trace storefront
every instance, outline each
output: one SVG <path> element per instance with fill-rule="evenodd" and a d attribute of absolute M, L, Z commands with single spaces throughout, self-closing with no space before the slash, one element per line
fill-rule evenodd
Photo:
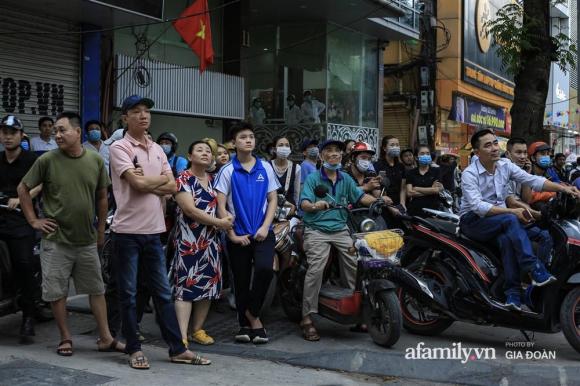
<path fill-rule="evenodd" d="M 438 17 L 445 20 L 449 29 L 458 33 L 452 35 L 449 47 L 439 53 L 440 63 L 437 68 L 437 97 L 438 103 L 435 139 L 436 150 L 442 153 L 461 153 L 464 165 L 467 161 L 469 137 L 477 130 L 483 128 L 492 128 L 500 137 L 508 138 L 511 130 L 509 111 L 513 100 L 514 83 L 503 67 L 494 47 L 484 30 L 484 25 L 507 0 L 466 0 L 463 7 L 458 1 L 442 0 L 438 2 Z"/>

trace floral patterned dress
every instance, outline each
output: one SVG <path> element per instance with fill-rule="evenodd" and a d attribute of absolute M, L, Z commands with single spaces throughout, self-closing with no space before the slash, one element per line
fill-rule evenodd
<path fill-rule="evenodd" d="M 222 273 L 219 255 L 220 251 L 219 234 L 215 227 L 201 224 L 186 216 L 179 207 L 178 212 L 175 239 L 176 250 L 169 273 L 175 299 L 185 301 L 197 301 L 207 299 L 215 299 L 219 298 L 222 282 Z M 209 176 L 207 189 L 203 187 L 189 169 L 182 172 L 177 179 L 177 192 L 184 192 L 194 195 L 194 202 L 196 207 L 211 216 L 215 216 L 217 207 L 217 195 L 213 188 L 213 178 Z"/>

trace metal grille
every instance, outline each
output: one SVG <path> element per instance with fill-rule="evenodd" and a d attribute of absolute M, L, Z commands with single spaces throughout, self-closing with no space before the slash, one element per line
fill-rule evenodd
<path fill-rule="evenodd" d="M 58 113 L 67 110 L 78 111 L 80 98 L 79 83 L 80 39 L 78 34 L 39 35 L 19 35 L 4 35 L 0 40 L 0 93 L 2 97 L 0 104 L 0 115 L 15 114 L 22 120 L 28 134 L 38 134 L 38 118 L 46 115 L 54 118 Z M 39 16 L 0 6 L 0 31 L 5 32 L 23 30 L 57 31 L 79 29 L 72 24 L 61 19 L 50 19 L 47 15 Z"/>
<path fill-rule="evenodd" d="M 140 60 L 136 63 L 135 58 L 123 55 L 117 55 L 117 67 L 116 71 L 119 78 L 116 85 L 116 106 L 121 107 L 123 101 L 127 96 L 135 94 L 150 98 L 156 103 L 152 111 L 194 116 L 231 119 L 244 119 L 244 78 L 205 70 L 202 75 L 197 68 L 189 68 L 161 62 L 148 60 Z M 140 75 L 135 72 L 140 70 Z"/>

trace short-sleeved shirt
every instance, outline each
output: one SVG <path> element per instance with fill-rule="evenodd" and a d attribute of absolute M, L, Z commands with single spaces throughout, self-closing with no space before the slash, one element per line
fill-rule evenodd
<path fill-rule="evenodd" d="M 166 228 L 164 219 L 162 198 L 152 193 L 141 192 L 133 188 L 122 176 L 127 170 L 135 168 L 134 161 L 135 159 L 143 170 L 144 176 L 158 176 L 171 173 L 171 169 L 162 148 L 156 143 L 147 138 L 145 146 L 127 133 L 123 138 L 114 142 L 110 148 L 110 162 L 113 191 L 117 206 L 111 227 L 113 232 L 123 234 L 157 234 L 165 232 Z"/>
<path fill-rule="evenodd" d="M 30 169 L 38 157 L 32 152 L 22 150 L 17 158 L 13 162 L 9 163 L 4 152 L 0 152 L 0 191 L 9 198 L 18 198 L 17 187 L 23 178 Z M 30 234 L 31 230 L 22 212 L 0 209 L 0 233 L 14 235 L 12 236 Z"/>
<path fill-rule="evenodd" d="M 310 175 L 305 181 L 300 199 L 300 202 L 307 200 L 313 203 L 320 201 L 326 201 L 332 204 L 337 203 L 341 205 L 357 204 L 365 193 L 358 187 L 353 179 L 346 172 L 338 171 L 336 183 L 333 184 L 322 167 L 322 169 Z M 340 231 L 346 228 L 348 215 L 346 210 L 338 209 L 310 212 L 305 212 L 303 219 L 306 226 L 313 228 L 322 232 L 335 232 Z M 315 195 L 315 189 L 318 185 L 322 185 L 328 188 L 328 197 L 320 198 Z"/>
<path fill-rule="evenodd" d="M 50 138 L 48 142 L 43 139 L 39 136 L 37 137 L 32 137 L 30 141 L 31 149 L 38 155 L 40 155 L 48 151 L 57 149 L 59 147 L 58 146 L 53 138 Z"/>
<path fill-rule="evenodd" d="M 178 178 L 179 174 L 183 171 L 187 169 L 188 165 L 188 161 L 184 158 L 176 155 L 173 155 L 172 157 L 168 159 L 168 162 L 174 174 L 175 178 Z"/>
<path fill-rule="evenodd" d="M 311 162 L 307 160 L 306 160 L 302 162 L 301 167 L 301 184 L 304 184 L 305 181 L 308 176 L 312 173 L 317 171 L 316 165 Z"/>
<path fill-rule="evenodd" d="M 95 226 L 95 201 L 97 191 L 106 188 L 111 184 L 102 159 L 98 154 L 83 148 L 83 152 L 81 156 L 74 158 L 59 149 L 48 152 L 39 157 L 23 179 L 24 184 L 31 189 L 43 183 L 42 194 L 45 217 L 54 219 L 59 226 L 55 232 L 43 236 L 48 240 L 59 243 L 76 246 L 85 246 L 95 243 L 97 238 Z"/>
<path fill-rule="evenodd" d="M 109 146 L 107 145 L 103 142 L 102 141 L 98 150 L 94 145 L 87 141 L 83 143 L 83 146 L 88 149 L 96 152 L 103 158 L 106 170 L 108 171 L 109 169 Z"/>
<path fill-rule="evenodd" d="M 394 201 L 392 202 L 396 205 L 400 204 L 400 196 L 402 180 L 405 179 L 406 171 L 404 165 L 400 162 L 396 161 L 392 167 L 385 159 L 381 159 L 373 165 L 376 172 L 378 173 L 384 170 L 389 181 L 389 185 L 386 191 L 386 195 Z"/>
<path fill-rule="evenodd" d="M 215 189 L 224 194 L 227 198 L 228 209 L 235 217 L 233 229 L 237 236 L 248 235 L 254 235 L 262 225 L 265 219 L 268 203 L 267 197 L 269 193 L 278 189 L 280 185 L 271 165 L 267 161 L 257 158 L 254 167 L 248 172 L 243 168 L 237 157 L 222 167 L 217 175 Z"/>
<path fill-rule="evenodd" d="M 419 167 L 407 172 L 406 177 L 406 184 L 414 187 L 427 188 L 432 187 L 434 182 L 437 181 L 441 182 L 440 169 L 438 168 L 429 167 L 428 171 L 422 175 L 419 171 Z M 424 215 L 422 208 L 438 209 L 440 205 L 439 197 L 438 194 L 424 196 L 411 198 L 408 204 L 408 209 L 411 214 L 420 216 Z"/>

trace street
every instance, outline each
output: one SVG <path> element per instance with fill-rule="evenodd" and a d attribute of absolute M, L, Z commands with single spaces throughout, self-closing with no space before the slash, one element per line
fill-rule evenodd
<path fill-rule="evenodd" d="M 316 321 L 323 340 L 317 343 L 303 341 L 297 326 L 287 321 L 279 308 L 275 309 L 264 318 L 272 342 L 263 346 L 234 344 L 233 337 L 236 327 L 235 314 L 224 301 L 213 307 L 205 329 L 217 340 L 214 346 L 191 345 L 192 349 L 207 355 L 213 362 L 211 366 L 190 368 L 169 363 L 166 356 L 166 348 L 152 314 L 146 314 L 142 326 L 146 340 L 144 350 L 151 360 L 151 371 L 130 370 L 124 355 L 96 352 L 94 341 L 95 324 L 87 310 L 87 297 L 81 296 L 69 299 L 70 322 L 74 336 L 75 354 L 70 358 L 59 357 L 53 352 L 59 337 L 54 322 L 38 324 L 35 345 L 18 345 L 19 315 L 11 315 L 0 319 L 0 377 L 2 385 L 122 385 L 134 385 L 141 384 L 162 385 L 178 383 L 228 385 L 270 385 L 274 383 L 282 385 L 365 385 L 369 384 L 422 385 L 447 384 L 472 385 L 580 385 L 580 371 L 579 356 L 567 343 L 561 334 L 535 334 L 533 347 L 522 348 L 530 345 L 519 331 L 457 323 L 439 337 L 419 337 L 404 333 L 393 349 L 385 349 L 374 344 L 368 335 L 350 332 L 347 328 L 322 319 Z M 441 359 L 442 350 L 428 352 L 424 347 L 448 349 L 452 359 Z M 470 352 L 465 359 L 460 352 Z M 414 355 L 424 359 L 411 359 Z M 433 360 L 426 359 L 430 355 Z"/>

